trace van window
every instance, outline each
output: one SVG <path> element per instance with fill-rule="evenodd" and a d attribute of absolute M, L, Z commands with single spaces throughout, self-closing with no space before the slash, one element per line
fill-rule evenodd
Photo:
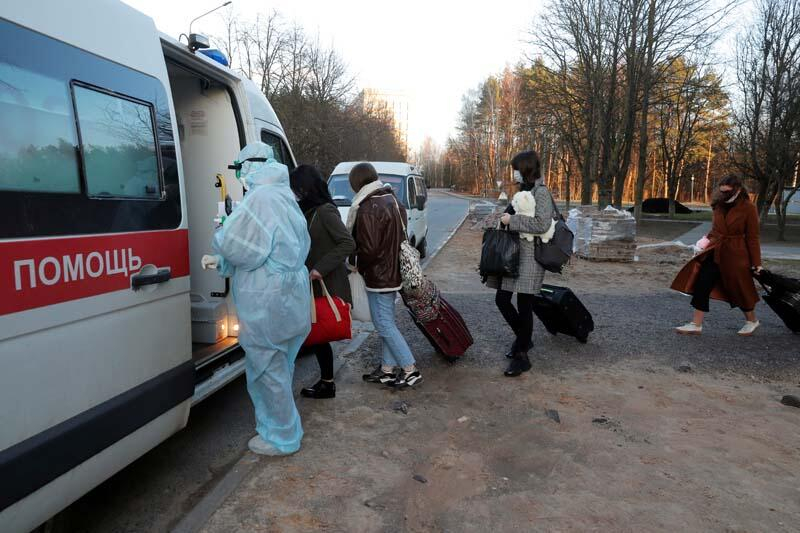
<path fill-rule="evenodd" d="M 161 187 L 159 178 L 152 106 L 108 94 L 81 86 L 73 86 L 88 194 L 95 197 L 115 197 L 160 199 Z"/>
<path fill-rule="evenodd" d="M 0 211 L 0 239 L 113 233 L 176 229 L 182 222 L 180 189 L 169 101 L 164 83 L 159 79 L 20 26 L 0 18 L 0 112 L 0 189 L 4 207 Z M 116 157 L 110 171 L 109 153 Z"/>
<path fill-rule="evenodd" d="M 422 196 L 423 197 L 427 200 L 428 196 L 427 186 L 423 177 L 417 177 L 417 187 L 418 195 Z"/>
<path fill-rule="evenodd" d="M 411 176 L 408 180 L 408 203 L 409 207 L 414 208 L 416 207 L 417 190 L 416 185 L 415 179 Z"/>
<path fill-rule="evenodd" d="M 290 171 L 294 169 L 294 165 L 291 159 L 289 151 L 280 137 L 266 130 L 262 129 L 261 134 L 261 141 L 269 145 L 273 150 L 275 159 L 288 167 Z"/>
<path fill-rule="evenodd" d="M 333 198 L 334 202 L 337 206 L 350 206 L 355 195 L 349 183 L 349 176 L 346 174 L 335 174 L 330 177 L 328 183 L 329 190 Z M 379 178 L 384 184 L 391 185 L 395 195 L 402 205 L 405 201 L 406 195 L 405 178 L 395 175 L 379 174 Z"/>
<path fill-rule="evenodd" d="M 75 149 L 77 142 L 71 108 L 72 104 L 67 86 L 59 80 L 4 62 L 0 61 L 0 190 L 67 193 L 80 193 L 79 167 Z"/>

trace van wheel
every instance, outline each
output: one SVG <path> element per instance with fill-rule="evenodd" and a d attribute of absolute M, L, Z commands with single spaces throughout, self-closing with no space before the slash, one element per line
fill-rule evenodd
<path fill-rule="evenodd" d="M 421 242 L 417 248 L 420 254 L 420 258 L 424 259 L 426 257 L 427 253 L 427 238 L 424 238 Z"/>

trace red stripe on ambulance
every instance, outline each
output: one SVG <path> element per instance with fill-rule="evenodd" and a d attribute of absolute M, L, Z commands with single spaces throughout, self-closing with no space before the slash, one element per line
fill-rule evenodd
<path fill-rule="evenodd" d="M 150 232 L 115 234 L 87 237 L 77 237 L 0 243 L 0 315 L 7 314 L 131 288 L 130 277 L 147 265 L 171 269 L 172 279 L 189 275 L 188 229 Z"/>

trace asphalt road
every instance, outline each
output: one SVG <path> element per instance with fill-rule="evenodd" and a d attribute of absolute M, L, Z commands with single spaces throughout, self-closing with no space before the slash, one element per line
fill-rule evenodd
<path fill-rule="evenodd" d="M 187 427 L 76 502 L 53 520 L 53 530 L 80 533 L 101 533 L 168 531 L 189 511 L 246 452 L 247 441 L 254 433 L 253 413 L 243 378 L 239 378 L 192 409 Z M 443 245 L 465 216 L 469 201 L 431 190 L 428 206 L 429 227 L 428 252 L 430 257 Z M 298 359 L 295 383 L 296 390 L 315 381 L 318 370 L 314 356 Z"/>
<path fill-rule="evenodd" d="M 457 227 L 467 213 L 469 202 L 461 198 L 436 191 L 430 191 L 427 217 L 429 226 L 427 240 L 428 244 L 427 248 L 428 256 L 432 256 L 445 244 L 447 239 Z"/>

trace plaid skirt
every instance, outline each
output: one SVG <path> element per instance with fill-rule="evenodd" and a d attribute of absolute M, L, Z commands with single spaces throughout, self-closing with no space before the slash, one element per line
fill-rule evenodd
<path fill-rule="evenodd" d="M 546 271 L 535 259 L 535 244 L 521 237 L 520 242 L 520 261 L 519 276 L 516 278 L 506 277 L 502 277 L 502 283 L 497 276 L 489 276 L 486 283 L 487 287 L 495 289 L 500 289 L 511 292 L 527 294 L 539 294 L 541 289 Z"/>

